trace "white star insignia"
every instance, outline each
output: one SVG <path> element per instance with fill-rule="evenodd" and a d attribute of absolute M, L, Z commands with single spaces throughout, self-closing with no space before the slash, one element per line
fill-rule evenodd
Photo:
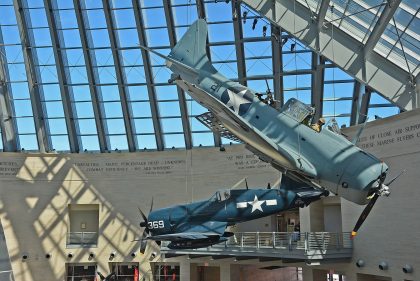
<path fill-rule="evenodd" d="M 257 196 L 255 194 L 254 201 L 250 202 L 248 202 L 252 207 L 251 213 L 252 213 L 257 210 L 258 210 L 262 212 L 263 212 L 263 210 L 261 206 L 265 201 L 263 200 L 264 201 L 259 201 Z"/>
<path fill-rule="evenodd" d="M 232 107 L 234 112 L 238 114 L 239 114 L 239 109 L 240 105 L 249 102 L 242 96 L 244 96 L 247 90 L 246 89 L 236 93 L 228 89 L 227 88 L 227 92 L 229 96 L 229 100 L 226 105 L 228 107 Z"/>

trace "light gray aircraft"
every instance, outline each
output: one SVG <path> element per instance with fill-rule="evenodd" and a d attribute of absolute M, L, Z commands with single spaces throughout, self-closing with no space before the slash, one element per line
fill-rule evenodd
<path fill-rule="evenodd" d="M 141 45 L 141 47 L 166 59 L 166 65 L 173 73 L 169 82 L 175 83 L 190 94 L 192 98 L 208 109 L 208 113 L 198 116 L 199 120 L 208 127 L 225 137 L 242 141 L 249 150 L 293 180 L 303 183 L 316 189 L 326 190 L 358 204 L 369 203 L 358 220 L 353 232 L 354 236 L 380 195 L 390 195 L 389 186 L 383 182 L 389 167 L 376 157 L 364 151 L 341 135 L 336 124 L 326 124 L 323 129 L 319 120 L 313 120 L 314 109 L 295 99 L 291 99 L 279 110 L 269 104 L 273 100 L 262 99 L 260 94 L 236 82 L 229 80 L 217 71 L 210 62 L 206 53 L 207 24 L 204 19 L 199 19 L 190 27 L 167 57 Z"/>

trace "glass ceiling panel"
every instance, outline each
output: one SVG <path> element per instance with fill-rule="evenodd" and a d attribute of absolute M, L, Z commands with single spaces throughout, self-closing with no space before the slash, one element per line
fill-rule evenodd
<path fill-rule="evenodd" d="M 322 0 L 298 0 L 298 2 L 299 2 L 306 7 L 309 7 L 313 14 L 314 13 L 318 13 Z"/>
<path fill-rule="evenodd" d="M 340 28 L 359 41 L 364 43 L 369 36 L 379 17 L 383 10 L 386 3 L 381 0 L 332 0 L 330 6 L 331 7 L 326 14 L 326 20 L 333 23 L 336 26 Z"/>
<path fill-rule="evenodd" d="M 233 23 L 229 22 L 230 23 L 210 24 L 208 26 L 208 33 L 209 39 L 211 43 L 216 42 L 233 42 L 234 40 L 234 34 Z"/>
<path fill-rule="evenodd" d="M 375 48 L 375 51 L 397 64 L 401 67 L 415 76 L 418 74 L 420 61 L 420 35 L 419 37 L 420 23 L 419 15 L 420 7 L 420 1 L 412 8 L 416 8 L 416 13 L 412 14 L 404 10 L 399 7 L 394 15 L 394 19 L 390 21 Z"/>
<path fill-rule="evenodd" d="M 368 121 L 373 121 L 377 119 L 388 117 L 399 113 L 400 109 L 396 106 L 392 104 L 387 100 L 377 93 L 373 92 L 371 94 L 368 111 Z"/>
<path fill-rule="evenodd" d="M 189 25 L 193 22 L 198 18 L 196 5 L 194 4 L 195 5 L 179 6 L 172 7 L 172 11 L 174 19 L 174 22 L 175 26 L 188 25 Z"/>
<path fill-rule="evenodd" d="M 228 21 L 232 21 L 232 5 L 230 2 L 226 3 L 223 1 L 219 3 L 213 2 L 206 2 L 205 4 L 206 18 L 208 22 L 217 22 Z"/>
<path fill-rule="evenodd" d="M 87 46 L 82 46 L 79 27 L 72 1 L 53 0 L 54 16 L 56 22 L 67 85 L 75 115 L 77 137 L 83 150 L 99 151 L 98 135 L 89 83 L 94 83 L 100 103 L 97 107 L 101 111 L 108 150 L 128 150 L 128 145 L 115 64 L 104 12 L 102 0 L 81 0 L 84 27 L 88 38 Z M 184 121 L 188 120 L 193 146 L 215 146 L 213 133 L 193 117 L 209 110 L 194 102 L 186 93 L 186 116 L 182 115 L 176 86 L 167 84 L 171 74 L 162 58 L 149 53 L 153 85 L 148 86 L 142 53 L 138 46 L 138 29 L 131 0 L 111 0 L 113 21 L 118 48 L 118 53 L 129 110 L 129 119 L 133 126 L 133 133 L 139 150 L 157 149 L 156 139 L 162 137 L 165 149 L 185 148 Z M 312 53 L 301 43 L 282 34 L 283 50 L 272 50 L 271 24 L 249 11 L 245 19 L 240 22 L 244 40 L 235 43 L 232 3 L 224 1 L 204 1 L 204 9 L 208 22 L 210 56 L 216 69 L 231 79 L 238 80 L 238 66 L 245 65 L 245 80 L 250 88 L 263 93 L 267 88 L 264 76 L 273 92 L 273 51 L 281 52 L 283 62 L 277 70 L 284 74 L 279 78 L 283 81 L 285 102 L 293 96 L 310 105 L 312 90 Z M 36 69 L 43 95 L 42 102 L 50 129 L 49 138 L 56 150 L 68 150 L 68 139 L 54 53 L 43 0 L 28 1 L 30 9 L 24 9 L 29 16 L 33 35 L 32 49 L 37 59 Z M 10 6 L 0 6 L 0 28 L 2 33 L 12 98 L 11 102 L 16 111 L 19 145 L 27 150 L 38 150 L 37 141 L 21 43 L 12 0 Z M 170 51 L 169 32 L 175 32 L 177 41 L 198 16 L 196 1 L 186 0 L 170 0 L 174 30 L 169 30 L 162 0 L 139 0 L 147 44 L 166 56 Z M 396 34 L 394 25 L 390 23 L 379 43 L 388 57 L 398 56 L 403 57 L 402 46 L 412 69 L 418 66 L 419 43 L 418 39 L 419 19 L 415 16 L 417 1 L 404 0 L 395 17 L 400 34 Z M 335 9 L 327 11 L 326 21 L 333 21 L 335 26 L 341 28 L 364 43 L 367 39 L 383 9 L 382 0 L 332 0 Z M 324 116 L 335 116 L 341 125 L 349 123 L 354 80 L 340 70 L 327 67 L 324 74 Z M 369 111 L 381 116 L 398 113 L 389 103 L 375 102 L 373 97 Z M 322 0 L 296 0 L 301 4 L 310 8 L 313 13 L 318 12 Z M 89 80 L 83 47 L 87 48 L 92 61 L 93 81 Z M 150 100 L 151 95 L 156 100 L 157 112 L 152 112 Z M 155 136 L 155 122 L 161 124 L 161 136 Z M 244 58 L 237 56 L 237 46 L 243 48 Z M 240 9 L 241 17 L 248 10 Z M 259 19 L 253 28 L 254 17 Z M 229 144 L 229 140 L 222 139 L 222 143 Z M 402 43 L 395 44 L 399 36 Z M 154 88 L 150 94 L 148 88 Z"/>
<path fill-rule="evenodd" d="M 236 49 L 234 44 L 230 44 L 232 45 L 226 45 L 210 46 L 210 52 L 211 58 L 213 62 L 230 61 L 235 61 L 237 60 L 236 55 Z"/>

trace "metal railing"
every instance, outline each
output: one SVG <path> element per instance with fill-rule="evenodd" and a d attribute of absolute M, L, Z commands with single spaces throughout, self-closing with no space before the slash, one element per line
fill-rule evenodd
<path fill-rule="evenodd" d="M 352 249 L 352 242 L 349 232 L 338 233 L 324 232 L 307 232 L 303 233 L 293 232 L 244 232 L 242 233 L 236 233 L 223 244 L 216 244 L 211 247 L 238 247 L 242 248 L 246 247 L 253 248 L 264 248 L 287 249 L 293 250 L 294 249 L 299 249 L 307 251 L 312 250 L 344 249 Z"/>
<path fill-rule="evenodd" d="M 308 232 L 304 233 L 294 232 L 245 232 L 239 233 L 237 232 L 225 242 L 213 245 L 206 248 L 187 250 L 167 249 L 168 242 L 162 242 L 161 249 L 161 253 L 168 253 L 193 254 L 204 254 L 208 253 L 212 255 L 216 253 L 223 254 L 257 255 L 274 256 L 280 257 L 287 256 L 291 258 L 314 259 L 335 258 L 347 258 L 351 257 L 353 244 L 351 239 L 350 232 L 342 232 L 338 233 L 326 232 Z"/>
<path fill-rule="evenodd" d="M 67 235 L 67 246 L 96 246 L 97 244 L 98 237 L 98 233 L 96 232 L 68 232 Z"/>

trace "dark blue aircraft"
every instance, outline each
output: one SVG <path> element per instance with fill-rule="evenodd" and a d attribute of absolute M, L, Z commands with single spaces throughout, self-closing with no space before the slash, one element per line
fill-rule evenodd
<path fill-rule="evenodd" d="M 142 239 L 141 253 L 145 251 L 145 240 L 166 241 L 170 241 L 169 248 L 176 249 L 184 249 L 205 247 L 226 241 L 233 233 L 226 231 L 226 227 L 242 222 L 256 219 L 267 216 L 297 207 L 304 207 L 324 196 L 328 196 L 328 191 L 315 190 L 309 187 L 302 187 L 292 190 L 286 188 L 289 182 L 295 187 L 300 185 L 285 177 L 282 182 L 282 188 L 278 189 L 236 189 L 220 191 L 216 192 L 210 199 L 183 205 L 178 205 L 153 211 L 146 217 L 140 209 L 143 220 L 139 225 L 145 228 Z"/>

